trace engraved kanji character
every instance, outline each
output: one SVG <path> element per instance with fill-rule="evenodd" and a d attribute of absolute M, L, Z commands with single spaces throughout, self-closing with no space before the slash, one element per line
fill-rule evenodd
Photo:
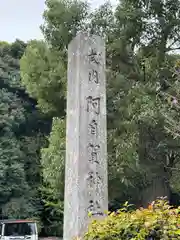
<path fill-rule="evenodd" d="M 97 124 L 96 120 L 92 120 L 90 124 L 89 125 L 90 133 L 93 135 L 97 135 Z"/>
<path fill-rule="evenodd" d="M 101 175 L 100 177 L 98 172 L 96 172 L 96 178 L 95 176 L 96 181 L 96 185 L 97 183 L 98 185 L 102 183 L 102 180 Z"/>
<path fill-rule="evenodd" d="M 92 200 L 89 201 L 88 211 L 93 212 L 94 208 L 94 201 Z"/>
<path fill-rule="evenodd" d="M 90 171 L 88 174 L 88 178 L 87 179 L 89 184 L 91 188 L 94 186 L 95 182 L 94 174 L 93 171 Z"/>
<path fill-rule="evenodd" d="M 99 177 L 99 173 L 97 171 L 95 172 L 91 171 L 90 173 L 89 171 L 89 175 L 88 179 L 91 183 L 92 184 L 97 184 L 98 185 L 102 183 L 102 179 L 100 175 Z"/>
<path fill-rule="evenodd" d="M 101 207 L 99 201 L 95 200 L 97 201 L 90 200 L 89 203 L 89 205 L 87 210 L 91 212 L 93 216 L 96 215 L 103 215 L 102 210 L 101 212 Z"/>
<path fill-rule="evenodd" d="M 91 96 L 90 95 L 87 99 L 87 112 L 90 112 L 91 110 L 93 111 L 98 115 L 100 112 L 100 98 L 98 97 L 94 98 Z"/>
<path fill-rule="evenodd" d="M 90 162 L 99 164 L 98 157 L 98 152 L 100 148 L 100 146 L 98 145 L 89 144 L 88 148 L 90 148 L 90 156 L 89 160 Z"/>
<path fill-rule="evenodd" d="M 95 82 L 97 85 L 99 83 L 98 72 L 97 71 L 92 69 L 91 71 L 90 69 L 89 76 L 89 82 Z"/>
<path fill-rule="evenodd" d="M 95 49 L 91 49 L 89 55 L 88 53 L 89 61 L 90 63 L 94 63 L 98 65 L 101 63 L 101 53 L 98 53 Z"/>

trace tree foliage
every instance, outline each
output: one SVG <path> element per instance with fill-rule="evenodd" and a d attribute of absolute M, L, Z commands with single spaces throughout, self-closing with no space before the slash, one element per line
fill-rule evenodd
<path fill-rule="evenodd" d="M 64 178 L 64 174 L 65 154 L 65 121 L 57 118 L 53 118 L 52 130 L 49 139 L 49 145 L 47 148 L 43 148 L 42 151 L 42 157 L 41 161 L 42 161 L 44 181 L 48 183 L 49 183 L 52 188 L 57 190 L 57 195 L 62 194 L 61 198 L 63 198 L 63 194 L 64 184 L 63 185 Z"/>
<path fill-rule="evenodd" d="M 44 145 L 44 135 L 49 133 L 49 127 L 50 123 L 49 119 L 40 113 L 35 106 L 36 100 L 30 98 L 21 85 L 19 67 L 19 61 L 25 50 L 27 44 L 17 39 L 14 43 L 10 44 L 1 42 L 0 47 L 0 103 L 1 101 L 0 108 L 0 147 L 1 151 L 0 158 L 1 171 L 0 182 L 0 188 L 1 202 L 0 200 L 1 217 L 6 216 L 10 218 L 16 218 L 39 217 L 42 207 L 38 189 L 41 182 L 40 152 L 40 148 Z"/>
<path fill-rule="evenodd" d="M 97 220 L 92 222 L 87 233 L 85 235 L 84 239 L 105 239 L 109 239 L 113 240 L 117 239 L 122 240 L 132 239 L 137 240 L 152 239 L 156 240 L 175 239 L 179 239 L 180 232 L 179 225 L 180 220 L 179 213 L 179 208 L 173 208 L 169 206 L 167 202 L 161 200 L 156 202 L 147 209 L 138 209 L 134 211 L 129 211 L 129 205 L 125 202 L 124 207 L 115 212 L 109 213 L 108 217 L 104 220 Z"/>
<path fill-rule="evenodd" d="M 63 210 L 64 188 L 64 179 L 65 157 L 65 121 L 54 117 L 52 125 L 52 130 L 48 140 L 49 143 L 48 147 L 42 149 L 41 153 L 41 162 L 43 169 L 43 179 L 44 183 L 41 190 L 42 194 L 42 198 L 44 202 L 45 206 L 44 211 L 45 209 L 45 223 L 44 221 L 45 226 L 51 226 L 47 231 L 48 234 L 57 235 L 62 235 L 63 217 Z"/>
<path fill-rule="evenodd" d="M 52 132 L 48 140 L 50 146 L 42 150 L 42 156 L 43 174 L 47 185 L 44 190 L 49 196 L 50 200 L 45 197 L 45 202 L 52 206 L 54 203 L 62 209 L 56 197 L 58 192 L 61 200 L 63 195 L 64 163 L 64 139 L 65 127 L 64 122 L 65 112 L 67 61 L 67 47 L 74 36 L 80 31 L 86 30 L 94 34 L 98 34 L 106 40 L 107 109 L 108 131 L 109 199 L 109 203 L 112 208 L 128 199 L 137 205 L 147 205 L 158 196 L 165 195 L 171 200 L 172 191 L 177 193 L 179 189 L 179 130 L 178 126 L 179 118 L 179 72 L 178 55 L 172 52 L 180 47 L 179 37 L 180 23 L 180 1 L 162 0 L 158 1 L 132 0 L 121 0 L 113 10 L 111 3 L 105 3 L 94 11 L 86 2 L 69 1 L 63 0 L 59 1 L 47 0 L 46 4 L 47 8 L 44 13 L 44 23 L 41 28 L 45 38 L 45 42 L 35 41 L 30 42 L 21 61 L 21 81 L 30 96 L 37 100 L 39 108 L 44 112 L 55 118 L 53 123 Z M 63 183 L 58 185 L 58 181 Z"/>
<path fill-rule="evenodd" d="M 28 46 L 24 55 L 21 61 L 21 70 L 22 84 L 25 85 L 28 92 L 32 97 L 38 100 L 38 106 L 46 113 L 51 113 L 52 115 L 61 114 L 64 112 L 64 99 L 66 76 L 66 68 L 62 58 L 56 51 L 52 51 L 47 47 L 45 43 L 36 41 L 32 41 Z M 31 62 L 31 64 L 28 63 Z"/>

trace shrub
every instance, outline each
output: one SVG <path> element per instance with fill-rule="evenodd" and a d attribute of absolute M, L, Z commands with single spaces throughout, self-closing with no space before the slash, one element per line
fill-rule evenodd
<path fill-rule="evenodd" d="M 88 231 L 83 239 L 88 240 L 143 240 L 153 240 L 180 239 L 180 207 L 176 208 L 172 208 L 166 201 L 162 200 L 156 201 L 146 209 L 141 208 L 133 211 L 129 211 L 129 207 L 127 203 L 123 206 L 125 207 L 113 213 L 108 213 L 108 215 L 105 219 L 101 220 L 93 220 L 89 227 Z"/>

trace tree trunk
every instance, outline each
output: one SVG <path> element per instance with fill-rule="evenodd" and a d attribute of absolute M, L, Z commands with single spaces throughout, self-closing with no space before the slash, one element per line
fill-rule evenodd
<path fill-rule="evenodd" d="M 142 191 L 141 205 L 144 207 L 146 207 L 150 204 L 155 200 L 158 198 L 163 197 L 167 197 L 168 201 L 170 198 L 170 191 L 169 182 L 168 184 L 163 176 L 158 176 L 152 179 L 152 183 L 146 188 Z"/>
<path fill-rule="evenodd" d="M 149 125 L 145 123 L 141 123 L 139 126 L 139 163 L 144 172 L 144 189 L 142 189 L 140 193 L 141 197 L 141 203 L 143 207 L 147 207 L 151 203 L 159 197 L 167 197 L 167 199 L 170 199 L 170 188 L 169 184 L 170 174 L 168 170 L 166 169 L 166 165 L 167 153 L 164 148 L 159 147 L 160 143 L 166 143 L 166 134 L 164 130 L 164 126 L 163 121 L 153 126 Z"/>

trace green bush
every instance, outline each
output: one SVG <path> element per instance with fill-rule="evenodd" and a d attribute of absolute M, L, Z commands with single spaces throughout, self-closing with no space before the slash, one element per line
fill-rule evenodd
<path fill-rule="evenodd" d="M 129 211 L 129 207 L 127 203 L 123 206 L 125 207 L 113 213 L 108 213 L 108 215 L 105 219 L 101 220 L 93 220 L 89 227 L 88 231 L 85 235 L 84 240 L 120 240 L 153 240 L 180 239 L 180 207 L 176 208 L 172 208 L 166 201 L 162 200 L 156 201 L 146 209 L 141 208 L 133 211 Z"/>

